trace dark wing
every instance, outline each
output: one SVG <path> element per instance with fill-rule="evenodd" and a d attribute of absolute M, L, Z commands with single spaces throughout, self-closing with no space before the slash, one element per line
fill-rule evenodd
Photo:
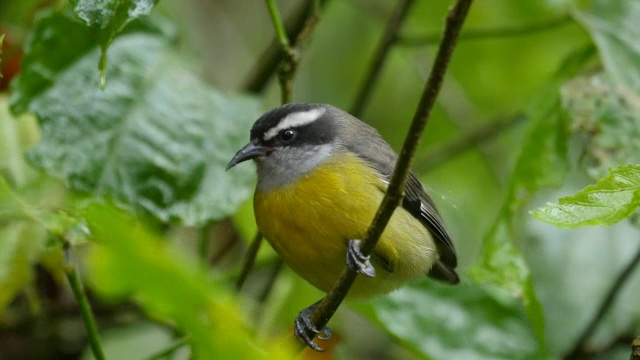
<path fill-rule="evenodd" d="M 459 279 L 454 269 L 457 265 L 456 253 L 452 242 L 444 227 L 444 223 L 433 202 L 422 185 L 414 175 L 410 173 L 407 180 L 402 206 L 425 226 L 433 236 L 439 255 L 439 260 L 433 267 L 428 275 L 432 278 L 453 284 L 459 283 Z M 342 116 L 353 125 L 340 130 L 344 135 L 349 137 L 350 141 L 345 146 L 353 152 L 368 162 L 389 182 L 397 159 L 396 154 L 387 143 L 383 140 L 375 129 L 344 112 L 340 111 L 333 116 Z M 391 264 L 387 261 L 390 266 L 389 270 L 393 270 Z"/>
<path fill-rule="evenodd" d="M 459 283 L 459 278 L 455 271 L 457 264 L 457 259 L 454 246 L 451 239 L 444 227 L 444 223 L 432 200 L 422 185 L 412 172 L 409 174 L 405 188 L 405 196 L 402 203 L 403 208 L 419 220 L 429 231 L 433 236 L 439 255 L 439 260 L 430 271 L 429 276 L 435 279 L 454 284 Z"/>

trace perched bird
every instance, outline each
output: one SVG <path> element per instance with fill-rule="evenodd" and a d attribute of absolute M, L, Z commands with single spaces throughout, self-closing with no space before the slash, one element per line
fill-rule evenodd
<path fill-rule="evenodd" d="M 250 143 L 240 150 L 230 162 L 227 169 L 249 159 L 256 160 L 258 179 L 254 199 L 254 209 L 258 228 L 290 268 L 320 290 L 328 292 L 336 282 L 344 267 L 345 261 L 355 270 L 364 275 L 357 278 L 348 294 L 348 298 L 366 298 L 394 290 L 410 279 L 427 276 L 452 284 L 458 283 L 459 279 L 455 271 L 457 261 L 454 247 L 436 207 L 424 188 L 413 174 L 409 174 L 402 203 L 395 211 L 370 257 L 363 256 L 359 250 L 359 239 L 363 239 L 383 198 L 398 156 L 375 129 L 340 109 L 324 104 L 291 103 L 274 109 L 261 116 L 251 128 Z M 311 347 L 319 349 L 311 337 L 303 335 L 309 330 L 315 334 L 321 333 L 316 329 L 298 329 L 310 324 L 308 317 L 317 303 L 301 312 L 296 322 L 296 333 Z"/>

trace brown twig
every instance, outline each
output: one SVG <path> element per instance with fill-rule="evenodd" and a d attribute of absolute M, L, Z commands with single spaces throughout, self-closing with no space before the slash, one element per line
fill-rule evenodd
<path fill-rule="evenodd" d="M 525 35 L 537 32 L 550 30 L 568 23 L 572 18 L 568 15 L 563 15 L 558 17 L 546 20 L 536 23 L 528 24 L 521 26 L 507 26 L 491 29 L 474 29 L 468 30 L 461 34 L 459 41 L 464 41 L 488 39 L 503 38 Z M 396 43 L 401 46 L 412 47 L 438 44 L 440 36 L 438 32 L 433 34 L 419 35 L 404 35 L 398 36 Z"/>
<path fill-rule="evenodd" d="M 458 0 L 448 14 L 443 38 L 412 122 L 408 132 L 386 193 L 366 236 L 361 245 L 361 251 L 365 256 L 370 254 L 378 241 L 392 214 L 401 201 L 404 186 L 409 170 L 411 160 L 415 152 L 440 89 L 459 34 L 471 4 L 473 0 Z M 312 323 L 318 329 L 324 328 L 339 306 L 356 278 L 357 273 L 346 265 L 340 278 L 331 290 L 319 304 L 311 316 Z"/>
<path fill-rule="evenodd" d="M 313 9 L 305 21 L 302 29 L 291 45 L 289 40 L 281 26 L 275 6 L 270 5 L 270 9 L 275 28 L 281 44 L 283 54 L 283 58 L 278 69 L 278 79 L 281 91 L 281 103 L 284 104 L 292 102 L 293 87 L 293 83 L 300 63 L 302 43 L 309 37 L 313 29 L 319 20 L 319 13 L 320 9 L 318 1 L 313 1 Z M 272 0 L 267 0 L 267 4 L 274 4 Z"/>
<path fill-rule="evenodd" d="M 284 266 L 284 261 L 280 258 L 278 258 L 272 266 L 272 270 L 268 277 L 264 282 L 264 286 L 260 294 L 257 298 L 257 301 L 262 304 L 266 302 L 270 295 L 276 280 L 278 276 L 281 272 Z"/>
<path fill-rule="evenodd" d="M 236 290 L 239 291 L 241 290 L 249 274 L 253 268 L 263 238 L 261 233 L 258 231 L 246 252 L 243 263 L 240 275 L 236 281 Z"/>
<path fill-rule="evenodd" d="M 319 20 L 320 8 L 328 1 L 324 0 L 308 0 L 308 7 L 305 12 L 304 21 L 299 22 L 301 26 L 297 26 L 294 32 L 295 38 L 292 44 L 289 40 L 289 36 L 284 28 L 274 1 L 270 0 L 265 0 L 272 19 L 276 33 L 276 43 L 280 48 L 281 57 L 278 57 L 280 63 L 279 68 L 275 64 L 270 67 L 265 67 L 250 83 L 246 85 L 247 90 L 256 92 L 262 89 L 268 78 L 272 75 L 276 68 L 278 68 L 278 76 L 281 87 L 281 98 L 282 104 L 290 102 L 292 98 L 293 81 L 295 77 L 300 60 L 300 49 L 303 43 L 308 39 Z M 258 233 L 247 250 L 241 272 L 240 276 L 236 282 L 237 291 L 241 289 L 246 279 L 254 264 L 257 254 L 262 243 L 262 235 Z M 269 63 L 276 58 L 262 59 L 260 60 Z"/>
<path fill-rule="evenodd" d="M 398 5 L 389 19 L 386 27 L 371 62 L 363 83 L 358 92 L 350 113 L 356 117 L 360 117 L 367 105 L 373 90 L 379 78 L 383 66 L 392 47 L 395 42 L 402 25 L 411 7 L 415 2 L 415 0 L 399 0 Z"/>
<path fill-rule="evenodd" d="M 249 72 L 242 83 L 241 88 L 246 91 L 253 93 L 259 93 L 263 91 L 271 78 L 276 72 L 283 58 L 282 48 L 278 39 L 274 39 L 263 52 L 254 66 Z M 315 6 L 315 1 L 309 0 L 302 6 L 295 11 L 290 17 L 291 21 L 286 21 L 285 28 L 288 39 L 297 39 L 299 35 L 306 29 L 305 25 L 309 17 L 316 11 Z M 329 0 L 320 0 L 317 5 L 322 9 Z"/>
<path fill-rule="evenodd" d="M 565 359 L 583 359 L 586 353 L 587 342 L 608 311 L 612 306 L 621 290 L 633 272 L 640 262 L 640 247 L 637 252 L 629 263 L 625 267 L 616 280 L 610 289 L 605 298 L 599 307 L 595 315 L 584 329 L 581 335 L 575 343 L 572 349 L 565 357 Z"/>
<path fill-rule="evenodd" d="M 416 157 L 414 168 L 423 171 L 432 169 L 445 162 L 451 158 L 462 153 L 491 139 L 503 131 L 512 127 L 522 122 L 526 119 L 526 115 L 521 114 L 514 116 L 502 118 L 471 131 L 454 140 L 451 141 L 421 156 Z"/>

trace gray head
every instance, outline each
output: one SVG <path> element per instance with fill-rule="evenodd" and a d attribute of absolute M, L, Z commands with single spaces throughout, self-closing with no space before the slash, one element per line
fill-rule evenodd
<path fill-rule="evenodd" d="M 340 109 L 324 104 L 292 103 L 274 109 L 266 113 L 255 122 L 250 134 L 251 142 L 237 153 L 228 165 L 228 169 L 241 162 L 251 159 L 256 161 L 259 177 L 258 188 L 263 191 L 269 191 L 290 183 L 341 151 L 351 151 L 359 153 L 358 148 L 368 148 L 364 146 L 359 146 L 373 141 L 374 145 L 382 142 L 386 150 L 391 151 L 374 129 Z"/>

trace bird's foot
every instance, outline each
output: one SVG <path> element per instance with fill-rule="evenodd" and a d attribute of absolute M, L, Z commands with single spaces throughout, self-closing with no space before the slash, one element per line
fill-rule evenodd
<path fill-rule="evenodd" d="M 314 311 L 320 302 L 318 302 L 300 311 L 295 321 L 295 333 L 297 337 L 309 347 L 319 352 L 325 351 L 325 349 L 320 347 L 314 342 L 314 338 L 317 337 L 322 340 L 327 340 L 331 338 L 332 334 L 332 330 L 326 326 L 319 330 L 316 327 L 311 320 L 311 315 Z"/>
<path fill-rule="evenodd" d="M 375 277 L 376 273 L 374 268 L 370 261 L 370 257 L 363 255 L 360 249 L 360 240 L 355 239 L 353 240 L 349 240 L 348 244 L 347 253 L 347 263 L 350 268 L 355 271 L 363 275 L 370 277 Z"/>

